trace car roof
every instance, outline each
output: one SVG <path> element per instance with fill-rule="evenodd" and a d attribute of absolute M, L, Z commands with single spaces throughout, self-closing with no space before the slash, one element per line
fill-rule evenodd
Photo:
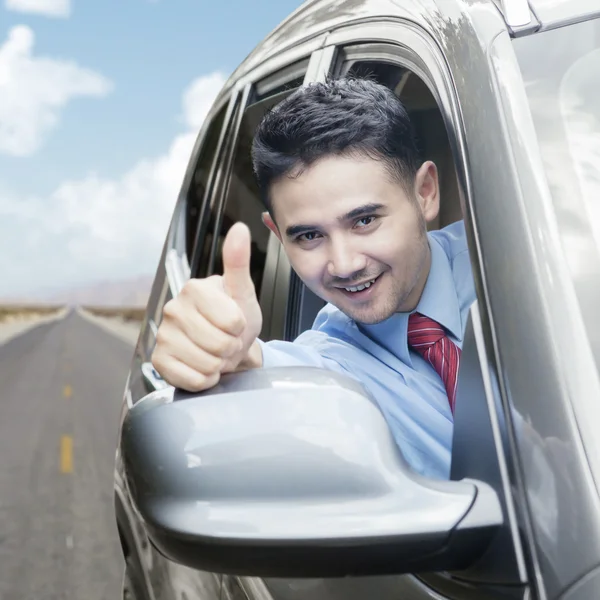
<path fill-rule="evenodd" d="M 273 53 L 294 45 L 303 39 L 308 39 L 342 24 L 379 17 L 402 17 L 409 13 L 418 14 L 435 13 L 438 0 L 307 0 L 265 38 L 249 56 L 244 63 L 249 68 L 269 58 Z M 545 29 L 549 25 L 556 26 L 587 19 L 595 15 L 600 15 L 600 5 L 598 0 L 529 0 L 529 5 Z M 511 6 L 528 4 L 528 0 L 486 0 L 491 4 L 495 4 L 503 14 L 509 14 Z M 456 5 L 468 5 L 473 2 L 457 2 Z"/>
<path fill-rule="evenodd" d="M 233 73 L 225 86 L 224 90 L 239 78 L 270 58 L 290 48 L 341 26 L 368 20 L 401 18 L 408 19 L 426 26 L 429 19 L 436 17 L 438 0 L 307 0 L 293 12 L 256 47 Z M 463 0 L 450 0 L 459 3 Z M 492 3 L 494 0 L 483 0 Z"/>
<path fill-rule="evenodd" d="M 406 5 L 414 7 L 414 14 L 419 14 L 428 8 L 435 9 L 435 0 L 404 0 L 402 8 L 396 0 L 306 0 L 300 7 L 293 12 L 256 47 L 234 73 L 232 79 L 236 78 L 277 54 L 304 41 L 308 40 L 342 25 L 364 20 L 384 17 L 389 18 L 406 15 Z"/>
<path fill-rule="evenodd" d="M 344 25 L 369 20 L 403 18 L 419 23 L 429 29 L 432 22 L 439 18 L 438 4 L 441 0 L 307 0 L 267 36 L 254 49 L 231 75 L 222 90 L 222 94 L 227 93 L 229 89 L 236 81 L 262 63 L 285 50 Z M 476 3 L 480 5 L 482 1 L 497 7 L 502 15 L 514 14 L 530 7 L 540 24 L 539 30 L 550 29 L 590 18 L 596 15 L 600 16 L 600 3 L 596 0 L 450 0 L 455 2 L 457 9 L 463 11 L 471 5 Z M 449 0 L 443 0 L 445 7 L 449 5 Z"/>

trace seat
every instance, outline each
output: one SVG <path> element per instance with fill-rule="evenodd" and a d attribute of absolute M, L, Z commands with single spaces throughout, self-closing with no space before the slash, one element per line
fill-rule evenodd
<path fill-rule="evenodd" d="M 437 219 L 428 226 L 430 230 L 442 228 L 462 218 L 458 183 L 454 161 L 443 118 L 433 95 L 422 79 L 408 71 L 405 76 L 395 88 L 395 92 L 402 101 L 407 109 L 415 128 L 423 159 L 431 160 L 437 165 L 441 197 L 440 202 L 440 209 Z"/>

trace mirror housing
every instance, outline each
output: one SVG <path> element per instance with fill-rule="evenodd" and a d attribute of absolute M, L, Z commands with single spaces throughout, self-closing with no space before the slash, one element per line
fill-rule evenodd
<path fill-rule="evenodd" d="M 357 382 L 337 373 L 309 367 L 252 370 L 223 377 L 220 384 L 208 392 L 191 394 L 170 388 L 153 392 L 131 408 L 122 425 L 120 443 L 129 491 L 145 522 L 150 540 L 165 557 L 189 567 L 206 571 L 261 577 L 335 577 L 353 575 L 395 574 L 467 568 L 483 552 L 503 521 L 501 506 L 494 489 L 481 481 L 439 481 L 422 477 L 410 471 L 377 405 Z"/>

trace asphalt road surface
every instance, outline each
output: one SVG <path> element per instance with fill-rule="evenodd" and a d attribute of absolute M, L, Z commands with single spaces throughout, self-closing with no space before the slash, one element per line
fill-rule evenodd
<path fill-rule="evenodd" d="M 120 407 L 133 347 L 73 312 L 63 319 L 38 326 L 0 346 L 0 600 L 117 600 L 121 598 L 123 563 L 113 514 L 112 479 Z"/>

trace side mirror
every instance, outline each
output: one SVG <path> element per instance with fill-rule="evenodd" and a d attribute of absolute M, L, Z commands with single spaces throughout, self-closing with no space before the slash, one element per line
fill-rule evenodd
<path fill-rule="evenodd" d="M 130 410 L 121 429 L 121 449 L 130 493 L 145 522 L 151 541 L 164 556 L 185 566 L 206 571 L 262 577 L 334 577 L 350 575 L 394 574 L 467 568 L 485 549 L 503 521 L 501 506 L 494 490 L 483 482 L 465 480 L 458 482 L 430 480 L 412 473 L 398 449 L 381 412 L 357 382 L 336 373 L 308 367 L 257 370 L 227 376 L 210 393 L 190 394 L 168 388 L 151 393 Z"/>

